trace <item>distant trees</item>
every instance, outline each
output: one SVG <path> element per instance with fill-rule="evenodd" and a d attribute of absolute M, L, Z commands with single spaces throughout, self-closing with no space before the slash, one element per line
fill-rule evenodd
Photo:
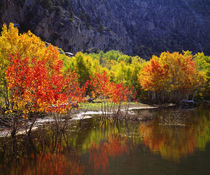
<path fill-rule="evenodd" d="M 147 101 L 158 103 L 173 102 L 177 103 L 182 99 L 191 99 L 199 95 L 208 96 L 209 88 L 208 62 L 209 57 L 201 53 L 193 55 L 188 51 L 182 53 L 174 52 L 175 53 L 163 52 L 159 57 L 153 56 L 150 61 L 146 61 L 137 56 L 134 57 L 126 55 L 118 51 L 110 51 L 105 53 L 101 51 L 98 53 L 93 53 L 89 54 L 77 53 L 75 57 L 71 58 L 70 64 L 73 70 L 78 73 L 80 83 L 84 84 L 88 80 L 90 80 L 89 76 L 94 77 L 95 73 L 105 71 L 111 83 L 121 83 L 125 86 L 137 92 L 137 97 L 140 99 L 147 99 Z"/>
<path fill-rule="evenodd" d="M 204 73 L 206 78 L 206 82 L 201 90 L 199 95 L 203 97 L 204 98 L 209 99 L 210 97 L 210 56 L 205 56 L 204 53 L 198 53 L 193 56 L 193 57 L 196 63 L 198 71 Z"/>
<path fill-rule="evenodd" d="M 70 59 L 68 58 L 69 59 L 67 64 L 65 65 L 64 69 L 66 70 L 70 70 L 76 72 L 78 76 L 78 80 L 80 84 L 80 85 L 84 85 L 89 79 L 90 81 L 90 77 L 93 76 L 94 72 L 97 70 L 99 71 L 100 68 L 99 63 L 97 60 L 93 60 L 90 56 L 86 55 L 81 52 L 78 52 L 75 56 Z"/>
<path fill-rule="evenodd" d="M 137 97 L 140 97 L 141 91 L 140 82 L 139 84 L 138 75 L 139 72 L 146 62 L 146 61 L 141 58 L 137 56 L 129 56 L 117 51 L 112 50 L 105 53 L 101 51 L 97 54 L 93 53 L 88 55 L 94 60 L 98 60 L 100 63 L 100 67 L 103 67 L 103 70 L 105 70 L 109 76 L 111 82 L 119 83 L 123 83 L 123 85 L 128 87 L 134 91 L 132 92 L 137 92 Z"/>

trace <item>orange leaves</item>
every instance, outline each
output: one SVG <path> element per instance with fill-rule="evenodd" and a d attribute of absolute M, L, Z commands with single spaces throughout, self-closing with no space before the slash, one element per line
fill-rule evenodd
<path fill-rule="evenodd" d="M 132 92 L 129 88 L 125 86 L 121 83 L 114 84 L 114 83 L 112 84 L 111 95 L 112 100 L 114 103 L 127 102 L 129 99 L 129 97 L 132 97 Z"/>
<path fill-rule="evenodd" d="M 95 73 L 95 77 L 90 77 L 91 79 L 89 83 L 90 86 L 95 96 L 102 96 L 109 99 L 113 102 L 116 103 L 127 102 L 130 96 L 131 98 L 132 96 L 132 92 L 129 88 L 125 86 L 121 83 L 116 83 L 110 82 L 110 80 L 108 76 L 105 71 L 101 74 L 102 73 Z"/>
<path fill-rule="evenodd" d="M 45 66 L 45 62 L 39 60 L 36 64 L 34 58 L 33 61 L 31 65 L 29 65 L 29 63 L 28 58 L 21 59 L 18 55 L 15 56 L 10 58 L 10 65 L 6 73 L 8 81 L 8 85 L 9 89 L 13 91 L 11 102 L 12 102 L 16 105 L 14 106 L 15 110 L 25 110 L 25 108 L 27 108 L 29 102 L 30 104 L 29 106 L 33 108 L 32 111 L 44 111 L 44 109 L 48 107 L 50 101 L 51 103 L 52 99 L 52 93 L 49 86 L 48 82 L 48 76 L 47 74 L 48 72 Z"/>
<path fill-rule="evenodd" d="M 139 80 L 141 85 L 144 88 L 142 89 L 148 90 L 157 91 L 163 88 L 164 84 L 164 82 L 168 76 L 168 73 L 169 67 L 170 66 L 159 63 L 158 58 L 154 56 L 150 61 L 150 62 L 143 67 L 141 71 L 141 76 Z"/>
<path fill-rule="evenodd" d="M 96 96 L 98 96 L 102 95 L 107 96 L 109 91 L 108 88 L 109 84 L 110 86 L 109 82 L 109 78 L 106 73 L 107 72 L 103 72 L 103 74 L 97 73 L 96 72 L 94 78 L 92 77 L 90 77 L 90 80 L 89 85 L 91 86 L 91 90 L 93 90 Z"/>
<path fill-rule="evenodd" d="M 69 72 L 65 77 L 61 72 L 62 65 L 62 61 L 58 61 L 49 69 L 48 65 L 48 61 L 44 60 L 38 60 L 35 58 L 32 59 L 31 63 L 29 63 L 29 58 L 24 58 L 22 59 L 17 55 L 13 57 L 10 57 L 10 64 L 6 73 L 9 88 L 12 92 L 11 102 L 14 104 L 14 110 L 20 110 L 25 112 L 23 113 L 32 112 L 59 112 L 61 113 L 66 112 L 72 108 L 72 102 L 80 102 L 82 99 L 86 89 L 85 87 L 80 88 L 79 85 L 76 74 Z"/>
<path fill-rule="evenodd" d="M 80 103 L 78 102 L 84 101 L 84 97 L 86 94 L 86 92 L 88 84 L 87 82 L 83 85 L 80 87 L 80 84 L 78 79 L 78 75 L 74 72 L 68 71 L 65 76 L 65 81 L 64 86 L 62 86 L 64 91 L 68 97 L 68 101 L 72 103 L 75 102 Z"/>
<path fill-rule="evenodd" d="M 59 57 L 59 53 L 58 48 L 49 44 L 48 46 L 38 37 L 33 34 L 29 31 L 23 34 L 19 34 L 18 29 L 11 23 L 8 28 L 4 25 L 0 41 L 0 59 L 4 59 L 0 63 L 0 67 L 4 67 L 4 70 L 0 71 L 0 76 L 5 76 L 5 72 L 8 83 L 8 87 L 11 92 L 11 100 L 13 109 L 23 111 L 23 113 L 35 112 L 57 112 L 62 113 L 71 110 L 73 106 L 82 100 L 85 94 L 87 85 L 80 87 L 77 75 L 69 71 L 65 72 L 65 76 L 62 72 L 63 66 L 63 61 Z"/>
<path fill-rule="evenodd" d="M 141 85 L 143 89 L 158 92 L 162 91 L 167 92 L 177 91 L 181 91 L 184 93 L 193 91 L 194 89 L 199 87 L 198 81 L 203 81 L 201 77 L 199 77 L 199 74 L 195 63 L 192 59 L 192 55 L 186 55 L 180 54 L 177 52 L 171 53 L 167 52 L 163 52 L 160 56 L 159 58 L 155 56 L 153 56 L 151 60 L 143 67 L 140 73 L 140 77 L 139 80 Z"/>

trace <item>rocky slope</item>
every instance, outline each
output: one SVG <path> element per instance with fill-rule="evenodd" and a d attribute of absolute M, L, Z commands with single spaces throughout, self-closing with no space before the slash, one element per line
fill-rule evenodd
<path fill-rule="evenodd" d="M 116 49 L 131 55 L 139 55 L 144 58 L 148 58 L 153 54 L 158 54 L 162 51 L 168 50 L 172 51 L 191 50 L 195 52 L 199 51 L 203 51 L 210 56 L 210 0 L 0 0 L 0 26 L 4 23 L 15 22 L 21 31 L 31 30 L 45 40 L 61 47 L 66 51 L 74 52 L 79 51 L 95 51 L 99 49 L 106 51 L 112 49 Z"/>

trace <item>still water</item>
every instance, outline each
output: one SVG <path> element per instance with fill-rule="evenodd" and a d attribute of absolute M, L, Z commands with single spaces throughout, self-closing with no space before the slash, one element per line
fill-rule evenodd
<path fill-rule="evenodd" d="M 60 129 L 55 125 L 42 126 L 38 130 L 33 132 L 31 138 L 24 136 L 19 136 L 15 139 L 7 138 L 0 138 L 0 175 L 84 175 L 106 175 L 104 174 L 114 175 L 206 175 L 210 174 L 210 109 L 201 107 L 189 110 L 184 109 L 144 110 L 134 112 L 139 115 L 149 116 L 153 120 L 141 122 L 137 120 L 131 120 L 127 121 L 123 120 L 105 119 L 100 116 L 89 119 L 69 123 L 64 129 L 60 125 Z"/>

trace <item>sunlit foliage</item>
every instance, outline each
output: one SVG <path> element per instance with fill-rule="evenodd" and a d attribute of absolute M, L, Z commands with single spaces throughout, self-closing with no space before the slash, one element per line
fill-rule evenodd
<path fill-rule="evenodd" d="M 6 107 L 16 111 L 21 111 L 22 113 L 37 112 L 47 112 L 52 111 L 59 112 L 68 112 L 72 107 L 72 101 L 77 103 L 81 101 L 85 94 L 86 86 L 80 86 L 77 74 L 69 69 L 66 69 L 64 74 L 63 60 L 61 58 L 58 48 L 51 45 L 46 46 L 46 45 L 41 39 L 30 32 L 21 34 L 19 34 L 18 29 L 11 23 L 8 28 L 4 24 L 0 40 L 0 55 L 1 63 L 0 61 L 1 73 L 1 92 L 4 94 Z"/>
<path fill-rule="evenodd" d="M 106 72 L 102 72 L 104 73 L 95 73 L 94 77 L 90 77 L 91 79 L 89 84 L 90 84 L 92 92 L 92 96 L 95 97 L 100 96 L 104 98 L 102 99 L 109 99 L 115 103 L 119 103 L 126 102 L 131 98 L 133 97 L 135 93 L 132 92 L 132 89 L 130 89 L 127 87 L 122 84 L 124 83 L 117 83 L 111 82 Z"/>
<path fill-rule="evenodd" d="M 54 65 L 50 65 L 50 72 L 48 68 L 47 60 L 38 60 L 35 58 L 33 58 L 30 63 L 27 57 L 22 59 L 17 55 L 13 57 L 10 57 L 10 64 L 6 72 L 6 76 L 8 81 L 8 88 L 12 92 L 10 101 L 12 105 L 12 110 L 19 111 L 23 111 L 23 113 L 36 112 L 51 112 L 49 111 L 62 112 L 60 113 L 66 112 L 72 108 L 71 102 L 76 101 L 78 102 L 81 101 L 83 93 L 85 89 L 81 89 L 77 80 L 77 76 L 72 73 L 65 76 L 61 73 L 62 64 L 61 60 Z"/>
<path fill-rule="evenodd" d="M 28 62 L 31 63 L 34 58 L 38 61 L 44 61 L 48 70 L 48 71 L 52 71 L 54 66 L 56 66 L 60 61 L 58 48 L 51 45 L 47 47 L 45 43 L 38 37 L 33 34 L 29 31 L 27 33 L 19 34 L 19 32 L 17 28 L 15 28 L 13 23 L 10 23 L 8 28 L 4 23 L 0 39 L 0 83 L 1 87 L 0 91 L 3 96 L 4 96 L 5 100 L 6 107 L 9 108 L 9 93 L 7 87 L 6 77 L 5 73 L 10 63 L 10 59 L 9 61 L 10 56 L 14 56 L 17 54 L 22 58 L 28 58 Z"/>
<path fill-rule="evenodd" d="M 140 73 L 139 80 L 141 85 L 144 90 L 154 92 L 156 96 L 155 98 L 159 97 L 162 102 L 167 101 L 172 101 L 176 102 L 183 98 L 189 98 L 189 95 L 191 95 L 201 87 L 202 87 L 205 82 L 205 74 L 197 70 L 196 64 L 193 60 L 191 55 L 184 55 L 177 52 L 171 53 L 167 52 L 163 52 L 160 57 L 154 56 L 152 58 L 142 69 Z"/>
<path fill-rule="evenodd" d="M 209 99 L 210 97 L 210 56 L 205 56 L 204 53 L 198 53 L 194 55 L 194 59 L 197 65 L 199 71 L 204 72 L 206 75 L 206 81 L 207 79 L 205 86 L 204 84 L 204 88 L 202 90 L 200 95 L 204 97 L 205 98 Z"/>
<path fill-rule="evenodd" d="M 155 102 L 178 102 L 182 99 L 193 99 L 196 95 L 203 96 L 208 98 L 209 92 L 209 57 L 204 55 L 203 53 L 199 53 L 193 56 L 190 51 L 183 52 L 183 54 L 176 52 L 172 53 L 164 52 L 159 57 L 153 56 L 150 61 L 146 61 L 137 56 L 129 56 L 117 51 L 102 52 L 89 54 L 80 52 L 71 58 L 67 56 L 56 47 L 46 43 L 29 31 L 26 33 L 20 34 L 17 28 L 11 23 L 8 27 L 4 24 L 0 38 L 0 101 L 3 108 L 23 109 L 27 106 L 31 106 L 33 98 L 29 95 L 26 97 L 25 93 L 34 95 L 36 90 L 27 89 L 23 86 L 33 84 L 33 87 L 39 87 L 39 95 L 35 98 L 44 98 L 33 103 L 34 105 L 39 103 L 43 108 L 39 107 L 40 111 L 46 111 L 47 106 L 53 105 L 64 104 L 74 101 L 80 101 L 85 95 L 89 95 L 93 97 L 100 97 L 111 100 L 115 103 L 125 102 L 134 99 L 134 97 L 142 98 L 148 91 L 147 95 L 151 96 L 151 100 Z M 19 102 L 20 106 L 15 108 L 15 98 L 21 100 L 22 106 Z M 39 76 L 39 85 L 35 83 L 34 76 Z M 48 92 L 50 85 L 52 90 Z M 24 88 L 24 93 L 20 90 Z M 31 73 L 34 71 L 37 75 Z M 51 97 L 48 97 L 49 93 Z"/>
<path fill-rule="evenodd" d="M 93 60 L 90 56 L 86 55 L 81 52 L 78 52 L 75 56 L 70 58 L 68 56 L 68 60 L 65 60 L 64 63 L 64 73 L 66 70 L 70 70 L 76 72 L 78 76 L 78 80 L 81 85 L 84 85 L 89 79 L 90 81 L 90 76 L 94 76 L 92 75 L 97 71 L 95 70 L 99 71 L 101 68 L 98 61 L 97 60 Z"/>
<path fill-rule="evenodd" d="M 102 66 L 109 76 L 111 82 L 119 83 L 123 83 L 123 85 L 128 87 L 130 88 L 134 88 L 135 92 L 137 92 L 137 96 L 139 97 L 141 92 L 140 85 L 138 78 L 138 74 L 139 72 L 146 62 L 146 61 L 141 58 L 137 56 L 129 56 L 117 51 L 112 50 L 105 53 L 101 51 L 98 54 L 94 53 L 88 55 L 94 60 L 98 60 L 100 64 L 100 66 Z"/>

